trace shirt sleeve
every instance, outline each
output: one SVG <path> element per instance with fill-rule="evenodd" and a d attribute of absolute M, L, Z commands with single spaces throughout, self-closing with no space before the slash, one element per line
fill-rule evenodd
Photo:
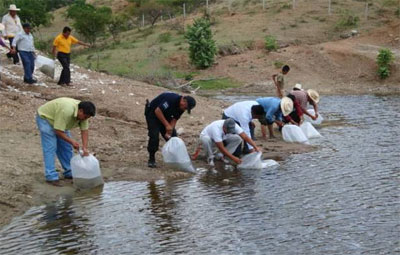
<path fill-rule="evenodd" d="M 57 46 L 55 47 L 59 46 L 59 37 L 58 36 L 54 39 L 53 44 L 53 46 Z"/>
<path fill-rule="evenodd" d="M 20 39 L 20 35 L 18 34 L 17 34 L 14 39 L 12 43 L 12 47 L 15 48 L 17 44 Z"/>
<path fill-rule="evenodd" d="M 74 37 L 70 35 L 72 45 L 73 44 L 76 44 L 80 41 Z"/>
<path fill-rule="evenodd" d="M 0 37 L 0 45 L 4 47 L 6 47 L 6 45 Z"/>
<path fill-rule="evenodd" d="M 7 36 L 8 35 L 6 21 L 7 23 L 6 16 L 3 16 L 2 21 L 2 23 L 5 27 L 3 31 L 3 35 Z"/>
<path fill-rule="evenodd" d="M 236 134 L 240 134 L 244 132 L 245 132 L 239 125 L 235 124 L 235 130 Z"/>
<path fill-rule="evenodd" d="M 86 120 L 85 120 L 79 123 L 81 124 L 79 125 L 81 130 L 88 130 L 89 128 L 89 122 L 87 118 Z"/>

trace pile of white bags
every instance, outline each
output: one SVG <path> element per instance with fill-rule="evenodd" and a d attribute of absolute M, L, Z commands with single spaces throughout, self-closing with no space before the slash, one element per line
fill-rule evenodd
<path fill-rule="evenodd" d="M 37 56 L 37 58 L 35 60 L 35 65 L 41 72 L 50 77 L 53 79 L 54 79 L 55 73 L 55 64 L 54 60 L 47 58 L 43 56 Z"/>
<path fill-rule="evenodd" d="M 246 155 L 241 158 L 242 162 L 242 163 L 238 165 L 239 170 L 240 169 L 262 169 L 270 167 L 279 166 L 279 165 L 280 164 L 273 160 L 262 160 L 262 153 L 260 152 L 254 152 Z"/>
<path fill-rule="evenodd" d="M 71 160 L 71 167 L 73 179 L 73 183 L 76 188 L 83 189 L 87 189 L 95 187 L 103 184 L 104 182 L 100 170 L 99 161 L 92 155 L 87 156 L 83 157 L 79 154 L 76 154 Z"/>
<path fill-rule="evenodd" d="M 300 143 L 309 144 L 309 143 L 308 139 L 304 133 L 301 128 L 295 125 L 289 125 L 284 125 L 284 127 L 282 129 L 282 136 L 284 141 L 289 142 L 295 142 Z"/>
<path fill-rule="evenodd" d="M 321 114 L 319 113 L 318 112 L 318 116 L 316 120 L 314 120 L 307 115 L 304 114 L 304 120 L 313 124 L 314 125 L 320 125 L 323 121 L 324 120 Z M 311 115 L 315 115 L 315 113 L 314 109 L 309 109 L 307 110 Z"/>
<path fill-rule="evenodd" d="M 170 166 L 177 169 L 188 172 L 195 173 L 195 171 L 183 140 L 177 137 L 173 137 L 163 146 L 162 151 L 163 158 L 165 163 Z"/>
<path fill-rule="evenodd" d="M 300 127 L 303 132 L 308 139 L 313 138 L 315 138 L 322 137 L 322 136 L 313 126 L 310 122 L 304 122 L 304 123 L 300 125 Z"/>

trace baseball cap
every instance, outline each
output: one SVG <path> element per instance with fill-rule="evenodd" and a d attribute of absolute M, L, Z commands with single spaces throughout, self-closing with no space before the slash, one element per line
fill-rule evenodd
<path fill-rule="evenodd" d="M 193 97 L 189 96 L 185 96 L 184 99 L 186 99 L 187 103 L 187 111 L 190 115 L 192 109 L 196 106 L 196 101 Z"/>
<path fill-rule="evenodd" d="M 226 130 L 226 133 L 229 134 L 234 134 L 235 132 L 235 128 L 236 122 L 231 118 L 229 118 L 225 120 L 223 126 Z"/>

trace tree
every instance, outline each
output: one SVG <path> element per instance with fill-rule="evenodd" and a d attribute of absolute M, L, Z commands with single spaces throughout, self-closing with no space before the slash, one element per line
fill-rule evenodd
<path fill-rule="evenodd" d="M 113 15 L 108 25 L 107 26 L 109 33 L 112 35 L 114 42 L 118 42 L 118 35 L 122 32 L 127 30 L 127 19 L 125 16 L 119 15 Z"/>
<path fill-rule="evenodd" d="M 47 26 L 51 24 L 53 17 L 49 12 L 47 8 L 47 0 L 34 0 L 36 1 L 28 0 L 16 0 L 14 1 L 5 1 L 7 8 L 9 4 L 16 3 L 17 7 L 21 9 L 18 13 L 18 15 L 23 23 L 30 23 L 33 28 L 39 27 L 40 25 Z"/>
<path fill-rule="evenodd" d="M 74 19 L 73 26 L 91 45 L 95 45 L 97 38 L 105 33 L 106 25 L 110 23 L 111 18 L 112 14 L 112 10 L 108 7 L 101 7 L 97 8 L 90 4 L 86 4 L 84 0 L 78 0 L 67 9 L 67 17 Z"/>
<path fill-rule="evenodd" d="M 217 51 L 215 44 L 215 42 L 212 38 L 212 33 L 209 20 L 204 18 L 200 18 L 195 20 L 192 26 L 188 26 L 187 32 L 185 33 L 185 37 L 189 44 L 189 56 L 193 64 L 198 68 L 207 68 L 213 65 L 215 55 Z"/>

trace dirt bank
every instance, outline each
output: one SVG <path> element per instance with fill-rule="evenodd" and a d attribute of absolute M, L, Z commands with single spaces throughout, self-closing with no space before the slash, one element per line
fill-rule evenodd
<path fill-rule="evenodd" d="M 93 101 L 98 106 L 98 114 L 91 120 L 90 137 L 90 149 L 95 152 L 101 163 L 102 171 L 106 181 L 119 181 L 123 180 L 140 181 L 147 181 L 168 178 L 186 178 L 188 174 L 166 169 L 161 165 L 157 170 L 150 169 L 146 166 L 147 160 L 147 133 L 143 110 L 145 99 L 154 97 L 166 89 L 138 82 L 104 74 L 92 72 L 73 66 L 73 76 L 74 86 L 70 88 L 60 87 L 52 80 L 36 72 L 39 84 L 34 86 L 21 83 L 22 67 L 12 65 L 3 57 L 5 52 L 0 52 L 3 68 L 1 72 L 2 78 L 0 90 L 0 209 L 2 216 L 0 220 L 0 226 L 8 223 L 11 218 L 22 213 L 31 206 L 54 200 L 60 195 L 73 193 L 72 184 L 66 180 L 61 181 L 65 187 L 59 188 L 53 187 L 45 183 L 39 134 L 34 119 L 36 109 L 47 101 L 62 96 L 66 96 Z M 187 144 L 189 151 L 193 151 L 199 133 L 204 126 L 214 120 L 220 118 L 222 109 L 230 104 L 205 97 L 195 96 L 198 102 L 197 106 L 191 115 L 184 114 L 178 123 L 178 127 L 184 127 L 183 138 Z M 258 139 L 257 143 L 262 147 L 265 157 L 281 160 L 293 153 L 301 153 L 312 150 L 312 147 L 295 144 L 288 144 L 279 139 L 264 141 Z M 79 137 L 79 133 L 75 129 L 72 136 Z M 202 166 L 201 162 L 196 162 L 196 166 Z M 158 152 L 158 162 L 162 161 Z"/>

